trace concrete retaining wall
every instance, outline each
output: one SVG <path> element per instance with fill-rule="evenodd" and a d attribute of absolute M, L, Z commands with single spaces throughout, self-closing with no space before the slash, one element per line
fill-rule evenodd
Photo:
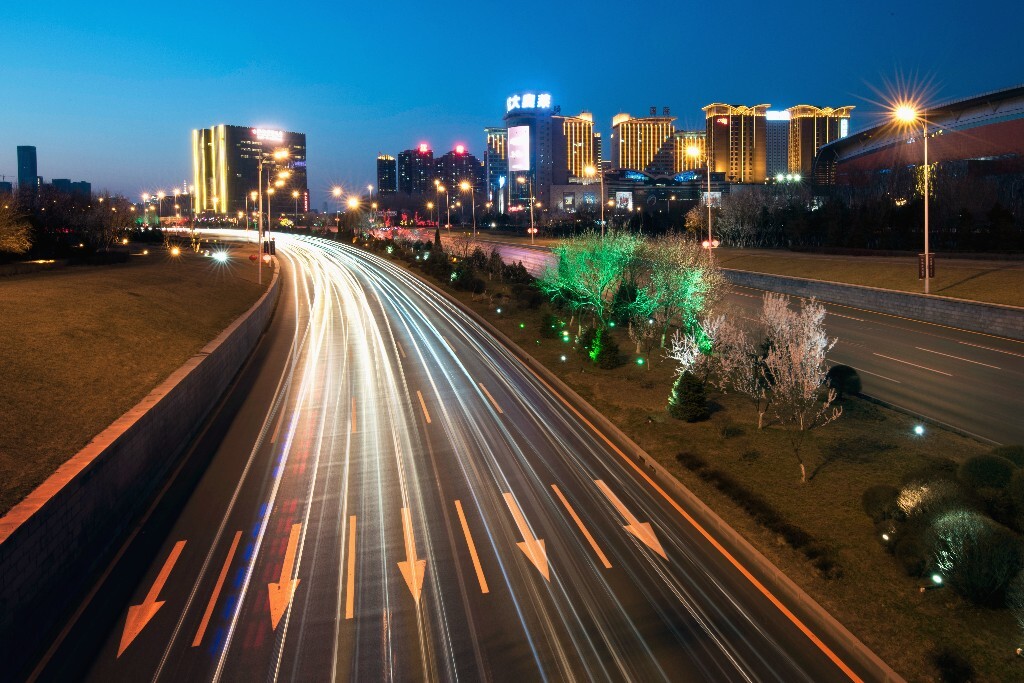
<path fill-rule="evenodd" d="M 722 269 L 726 279 L 732 284 L 794 295 L 809 298 L 813 296 L 820 300 L 957 328 L 996 335 L 1024 341 L 1024 309 L 1020 308 L 876 288 L 727 269 Z"/>
<path fill-rule="evenodd" d="M 106 567 L 121 545 L 125 535 L 151 503 L 152 496 L 179 463 L 184 450 L 251 353 L 270 321 L 281 288 L 277 271 L 268 290 L 257 303 L 140 402 L 112 424 L 0 520 L 0 658 L 6 668 L 49 644 L 38 640 L 53 635 L 94 580 L 96 573 Z"/>

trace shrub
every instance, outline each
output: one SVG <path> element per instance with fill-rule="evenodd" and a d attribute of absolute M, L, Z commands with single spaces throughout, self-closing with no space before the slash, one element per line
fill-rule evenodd
<path fill-rule="evenodd" d="M 676 460 L 681 464 L 688 469 L 696 471 L 707 467 L 707 463 L 702 457 L 684 450 L 676 455 Z"/>
<path fill-rule="evenodd" d="M 730 423 L 727 423 L 720 428 L 719 432 L 722 438 L 727 439 L 743 435 L 745 430 L 741 426 Z"/>
<path fill-rule="evenodd" d="M 1010 480 L 1007 490 L 1010 500 L 1014 507 L 1018 515 L 1024 515 L 1024 468 L 1014 472 Z"/>
<path fill-rule="evenodd" d="M 532 283 L 516 282 L 511 286 L 511 295 L 516 302 L 528 309 L 534 309 L 540 306 L 544 300 L 544 296 Z"/>
<path fill-rule="evenodd" d="M 753 462 L 757 460 L 761 457 L 760 451 L 756 449 L 746 449 L 740 456 L 741 460 L 748 462 Z"/>
<path fill-rule="evenodd" d="M 551 313 L 547 313 L 542 316 L 539 333 L 542 337 L 551 339 L 561 337 L 561 326 L 559 318 Z"/>
<path fill-rule="evenodd" d="M 594 344 L 597 334 L 596 329 L 589 327 L 584 328 L 578 339 L 578 351 L 582 353 L 589 354 Z"/>
<path fill-rule="evenodd" d="M 965 496 L 961 486 L 958 482 L 946 479 L 934 479 L 925 481 L 913 482 L 906 485 L 900 490 L 896 503 L 902 514 L 909 518 L 927 521 L 939 514 L 954 509 L 966 509 L 974 506 L 970 503 Z"/>
<path fill-rule="evenodd" d="M 677 379 L 670 394 L 668 404 L 668 411 L 671 416 L 691 423 L 707 419 L 710 415 L 705 390 L 702 382 L 694 375 L 688 371 L 684 371 Z"/>
<path fill-rule="evenodd" d="M 896 502 L 901 492 L 895 487 L 883 484 L 869 487 L 862 495 L 862 506 L 866 514 L 876 523 L 886 519 L 892 518 L 900 512 Z"/>
<path fill-rule="evenodd" d="M 591 356 L 600 369 L 613 369 L 621 364 L 619 348 L 618 344 L 607 330 L 600 331 L 594 342 L 596 349 L 592 350 Z"/>
<path fill-rule="evenodd" d="M 929 562 L 929 551 L 926 543 L 916 535 L 908 535 L 906 536 L 898 536 L 892 548 L 893 555 L 908 576 L 917 578 L 924 574 Z"/>
<path fill-rule="evenodd" d="M 1020 629 L 1024 632 L 1024 571 L 1017 574 L 1010 582 L 1007 589 L 1006 601 L 1017 622 Z"/>
<path fill-rule="evenodd" d="M 1010 581 L 1021 570 L 1021 551 L 1018 538 L 1007 529 L 974 512 L 959 510 L 945 513 L 933 522 L 929 540 L 935 565 L 950 586 L 967 599 L 981 606 L 1002 607 L 1005 603 L 1005 593 Z"/>
<path fill-rule="evenodd" d="M 1024 445 L 1004 445 L 992 449 L 989 454 L 1005 458 L 1011 461 L 1018 467 L 1024 467 Z"/>
<path fill-rule="evenodd" d="M 939 678 L 942 683 L 967 683 L 975 678 L 975 672 L 972 664 L 960 651 L 948 646 L 944 646 L 932 653 L 931 659 L 939 674 Z"/>
<path fill-rule="evenodd" d="M 970 457 L 961 464 L 957 473 L 960 480 L 973 489 L 990 488 L 1003 488 L 1007 487 L 1016 468 L 1012 461 L 1000 456 L 988 454 L 983 454 Z"/>
<path fill-rule="evenodd" d="M 842 399 L 847 394 L 856 394 L 860 393 L 862 387 L 860 378 L 856 370 L 850 366 L 842 365 L 835 365 L 829 369 L 826 375 L 826 381 L 829 387 L 836 391 L 838 399 Z"/>

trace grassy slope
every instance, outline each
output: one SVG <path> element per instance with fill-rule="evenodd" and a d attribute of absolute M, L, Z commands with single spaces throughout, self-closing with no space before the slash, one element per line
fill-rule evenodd
<path fill-rule="evenodd" d="M 245 260 L 222 266 L 203 256 L 187 253 L 175 261 L 158 248 L 146 256 L 135 256 L 130 264 L 101 267 L 80 267 L 0 280 L 0 366 L 4 379 L 0 399 L 0 514 L 8 510 L 90 440 L 143 397 L 255 302 L 261 290 L 255 283 L 255 269 Z"/>

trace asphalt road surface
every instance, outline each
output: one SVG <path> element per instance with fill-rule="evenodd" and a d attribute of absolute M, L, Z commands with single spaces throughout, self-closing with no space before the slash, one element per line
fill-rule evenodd
<path fill-rule="evenodd" d="M 838 305 L 826 304 L 828 334 L 840 340 L 829 355 L 830 362 L 855 367 L 861 378 L 864 393 L 904 409 L 996 443 L 1023 444 L 1024 437 L 1024 342 Z M 555 259 L 548 248 L 493 242 L 506 259 L 521 260 L 532 274 L 539 275 Z M 764 291 L 734 286 L 723 303 L 751 321 L 757 317 Z"/>
<path fill-rule="evenodd" d="M 286 282 L 276 317 L 244 379 L 245 394 L 199 483 L 143 558 L 130 549 L 120 561 L 142 563 L 120 600 L 106 600 L 109 620 L 81 618 L 43 676 L 105 681 L 295 680 L 300 681 L 440 680 L 821 681 L 857 680 L 866 670 L 828 634 L 816 632 L 757 580 L 761 568 L 744 566 L 692 521 L 608 440 L 476 324 L 426 285 L 381 259 L 332 242 L 282 236 L 276 242 Z"/>

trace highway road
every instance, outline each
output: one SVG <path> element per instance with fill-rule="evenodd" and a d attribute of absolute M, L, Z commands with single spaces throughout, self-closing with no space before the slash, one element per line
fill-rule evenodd
<path fill-rule="evenodd" d="M 216 440 L 210 465 L 163 529 L 144 527 L 119 563 L 93 601 L 56 651 L 40 679 L 108 681 L 292 680 L 301 681 L 435 680 L 842 681 L 868 677 L 848 642 L 812 627 L 805 610 L 772 593 L 761 566 L 744 565 L 558 394 L 457 308 L 417 279 L 381 259 L 333 242 L 278 236 L 285 286 L 275 320 L 240 383 L 237 408 Z"/>
<path fill-rule="evenodd" d="M 825 304 L 827 333 L 840 340 L 829 355 L 831 363 L 850 365 L 859 371 L 864 393 L 909 411 L 996 443 L 1023 444 L 1024 437 L 1024 342 L 839 305 Z M 555 260 L 547 247 L 490 242 L 506 259 L 521 260 L 532 274 L 538 275 Z M 734 285 L 724 301 L 725 306 L 751 321 L 757 317 L 764 291 Z"/>

